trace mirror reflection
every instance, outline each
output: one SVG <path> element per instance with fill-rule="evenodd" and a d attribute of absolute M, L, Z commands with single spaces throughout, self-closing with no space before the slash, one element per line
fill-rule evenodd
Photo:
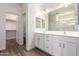
<path fill-rule="evenodd" d="M 75 7 L 75 6 L 74 2 L 73 4 L 71 4 L 67 6 L 65 6 L 61 8 L 55 10 L 48 13 L 48 31 L 77 31 L 77 23 L 78 25 L 77 20 L 76 16 L 77 18 L 76 13 L 77 11 Z"/>

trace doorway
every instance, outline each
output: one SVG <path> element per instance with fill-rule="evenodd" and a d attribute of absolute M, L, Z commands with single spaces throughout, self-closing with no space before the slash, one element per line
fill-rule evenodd
<path fill-rule="evenodd" d="M 14 46 L 14 49 L 20 49 L 21 47 L 21 49 L 26 47 L 26 24 L 25 26 L 26 19 L 25 14 L 21 15 L 17 15 L 12 13 L 7 13 L 5 14 L 6 22 L 6 49 L 9 49 L 13 51 L 12 47 L 13 48 Z"/>
<path fill-rule="evenodd" d="M 6 49 L 9 49 L 13 47 L 11 46 L 15 47 L 17 43 L 16 40 L 17 28 L 18 15 L 11 13 L 6 13 L 5 16 L 6 22 L 5 26 L 6 30 Z"/>

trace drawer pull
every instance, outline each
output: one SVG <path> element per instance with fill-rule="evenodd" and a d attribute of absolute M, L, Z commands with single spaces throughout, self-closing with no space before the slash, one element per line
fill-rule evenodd
<path fill-rule="evenodd" d="M 47 38 L 49 37 L 47 36 L 46 36 Z"/>
<path fill-rule="evenodd" d="M 65 48 L 65 44 L 63 44 L 63 48 Z"/>
<path fill-rule="evenodd" d="M 61 43 L 59 43 L 59 47 L 61 47 Z"/>
<path fill-rule="evenodd" d="M 50 47 L 45 47 L 48 48 Z"/>
<path fill-rule="evenodd" d="M 48 41 L 50 40 L 45 40 Z"/>
<path fill-rule="evenodd" d="M 40 38 L 37 39 L 40 40 Z"/>

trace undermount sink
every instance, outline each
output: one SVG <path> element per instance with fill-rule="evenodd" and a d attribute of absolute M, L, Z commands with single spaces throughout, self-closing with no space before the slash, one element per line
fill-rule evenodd
<path fill-rule="evenodd" d="M 79 37 L 79 32 L 75 32 L 69 31 L 47 31 L 44 33 L 50 34 L 59 35 L 68 36 L 75 37 Z"/>
<path fill-rule="evenodd" d="M 68 36 L 72 36 L 79 37 L 79 32 L 77 32 L 67 31 L 65 35 Z"/>
<path fill-rule="evenodd" d="M 64 35 L 64 32 L 62 31 L 47 31 L 44 33 L 53 34 L 60 35 Z"/>

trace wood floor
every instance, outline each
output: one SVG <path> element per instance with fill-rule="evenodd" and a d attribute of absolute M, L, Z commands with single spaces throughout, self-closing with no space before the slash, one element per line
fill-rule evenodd
<path fill-rule="evenodd" d="M 35 48 L 35 49 L 28 51 L 27 52 L 24 46 L 19 46 L 15 41 L 15 39 L 11 39 L 13 40 L 8 40 L 6 46 L 7 44 L 6 50 L 0 51 L 0 56 L 45 56 L 49 55 L 43 52 L 38 49 Z"/>

